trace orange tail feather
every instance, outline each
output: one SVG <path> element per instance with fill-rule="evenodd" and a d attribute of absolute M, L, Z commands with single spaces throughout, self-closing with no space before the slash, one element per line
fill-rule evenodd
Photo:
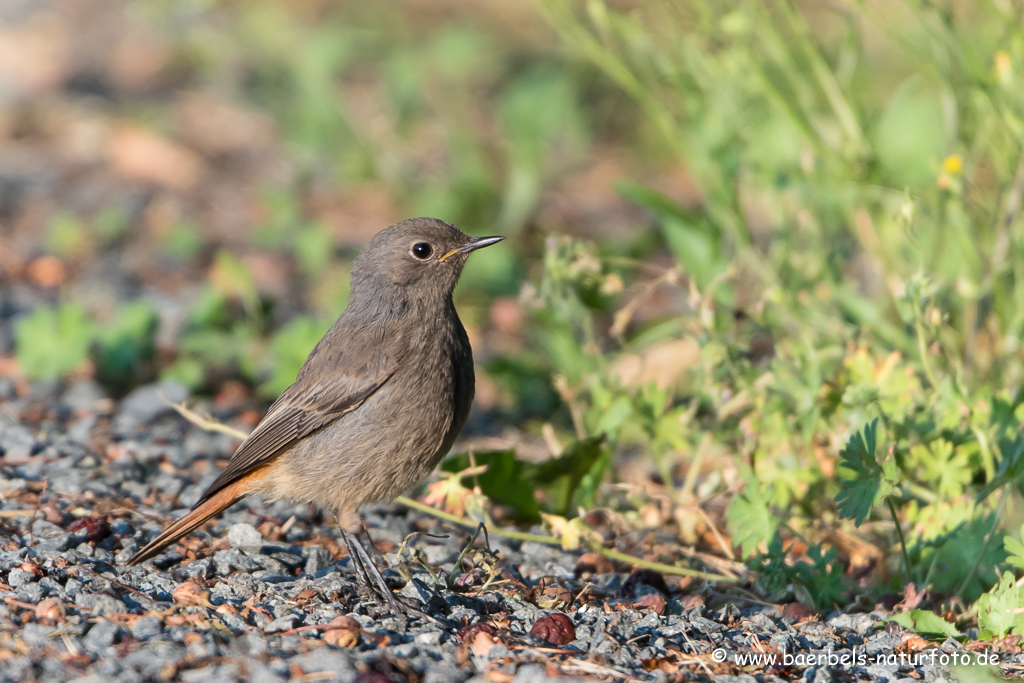
<path fill-rule="evenodd" d="M 250 493 L 253 480 L 261 478 L 262 473 L 258 472 L 249 475 L 225 488 L 199 504 L 195 508 L 172 524 L 127 561 L 128 566 L 134 566 L 161 553 L 165 548 L 195 530 L 200 526 Z"/>

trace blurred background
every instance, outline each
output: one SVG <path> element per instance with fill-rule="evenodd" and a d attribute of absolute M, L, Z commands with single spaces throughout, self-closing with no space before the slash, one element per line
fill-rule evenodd
<path fill-rule="evenodd" d="M 182 385 L 225 418 L 248 424 L 290 383 L 309 350 L 345 306 L 350 262 L 375 231 L 412 215 L 436 216 L 476 235 L 505 234 L 508 241 L 471 258 L 456 296 L 479 362 L 477 399 L 461 450 L 431 501 L 454 510 L 485 508 L 493 518 L 539 522 L 568 543 L 620 529 L 656 529 L 667 545 L 651 557 L 675 562 L 679 545 L 757 567 L 764 592 L 792 591 L 810 603 L 850 602 L 866 587 L 880 595 L 914 581 L 941 597 L 973 600 L 994 585 L 1022 521 L 1021 336 L 1024 331 L 1024 29 L 1018 0 L 721 1 L 409 0 L 402 2 L 6 0 L 0 4 L 0 377 L 11 395 L 90 378 L 114 399 L 155 380 Z M 490 471 L 463 481 L 456 472 L 481 461 Z M 850 439 L 877 417 L 878 439 Z"/>

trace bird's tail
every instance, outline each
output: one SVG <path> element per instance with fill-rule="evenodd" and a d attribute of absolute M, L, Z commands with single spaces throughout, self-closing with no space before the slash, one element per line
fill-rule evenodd
<path fill-rule="evenodd" d="M 250 493 L 251 483 L 246 477 L 219 491 L 208 499 L 203 501 L 184 516 L 177 520 L 128 560 L 128 566 L 134 566 L 161 553 L 165 548 L 193 531 L 206 522 Z"/>

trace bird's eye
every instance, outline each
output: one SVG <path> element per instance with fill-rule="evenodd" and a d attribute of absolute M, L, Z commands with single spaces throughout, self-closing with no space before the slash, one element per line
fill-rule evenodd
<path fill-rule="evenodd" d="M 433 251 L 431 245 L 425 242 L 420 242 L 413 245 L 411 251 L 415 257 L 421 260 L 425 260 L 429 258 Z"/>

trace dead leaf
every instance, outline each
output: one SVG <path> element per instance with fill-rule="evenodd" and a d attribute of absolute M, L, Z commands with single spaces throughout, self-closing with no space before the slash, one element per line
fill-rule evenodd
<path fill-rule="evenodd" d="M 615 569 L 613 562 L 605 556 L 595 552 L 586 552 L 581 555 L 578 560 L 574 571 L 575 579 L 584 579 L 594 575 L 613 573 Z"/>
<path fill-rule="evenodd" d="M 355 631 L 343 628 L 331 629 L 324 632 L 322 639 L 325 643 L 342 648 L 350 648 L 359 644 L 359 631 Z"/>
<path fill-rule="evenodd" d="M 909 654 L 918 652 L 924 649 L 935 647 L 936 645 L 915 634 L 911 633 L 903 634 L 901 641 L 893 650 L 898 654 L 904 653 Z"/>
<path fill-rule="evenodd" d="M 918 591 L 915 584 L 913 582 L 906 584 L 904 591 L 904 597 L 902 611 L 909 611 L 918 608 L 927 594 L 927 590 Z"/>
<path fill-rule="evenodd" d="M 485 630 L 478 630 L 474 635 L 471 644 L 471 649 L 474 655 L 479 658 L 487 659 L 490 651 L 494 646 L 498 644 L 490 634 Z"/>
<path fill-rule="evenodd" d="M 175 602 L 183 605 L 192 606 L 213 607 L 209 600 L 209 592 L 203 589 L 198 585 L 189 581 L 181 584 L 175 588 L 172 595 Z"/>
<path fill-rule="evenodd" d="M 68 74 L 68 29 L 63 20 L 54 12 L 38 12 L 31 15 L 27 21 L 15 25 L 7 24 L 0 27 L 0 92 L 9 93 L 13 99 L 38 95 L 54 89 L 62 83 Z"/>
<path fill-rule="evenodd" d="M 653 346 L 638 354 L 623 354 L 612 364 L 612 371 L 625 386 L 638 387 L 654 382 L 661 387 L 672 387 L 681 377 L 684 372 L 699 362 L 700 347 L 697 341 L 691 338 L 685 338 L 663 342 Z"/>
<path fill-rule="evenodd" d="M 47 625 L 53 625 L 59 622 L 64 618 L 65 612 L 63 604 L 59 598 L 51 597 L 40 601 L 36 607 L 35 612 L 35 618 L 39 623 Z"/>
<path fill-rule="evenodd" d="M 192 188 L 198 180 L 202 169 L 201 159 L 196 153 L 176 143 L 154 133 L 133 125 L 124 124 L 114 128 L 107 141 L 107 157 L 115 172 L 126 179 L 155 184 L 182 191 Z"/>
<path fill-rule="evenodd" d="M 54 287 L 60 285 L 64 280 L 66 275 L 64 267 L 60 260 L 52 256 L 42 256 L 32 261 L 27 268 L 27 274 L 30 280 L 35 284 L 41 287 Z"/>
<path fill-rule="evenodd" d="M 651 611 L 660 615 L 664 614 L 666 606 L 666 600 L 662 595 L 654 594 L 649 594 L 640 598 L 631 604 L 637 611 Z"/>
<path fill-rule="evenodd" d="M 268 116 L 256 110 L 218 99 L 207 94 L 190 93 L 183 96 L 175 108 L 175 124 L 180 136 L 192 146 L 204 154 L 212 156 L 270 147 L 274 140 L 274 123 Z"/>
<path fill-rule="evenodd" d="M 120 89 L 142 89 L 152 86 L 166 67 L 170 58 L 170 51 L 165 43 L 155 34 L 136 27 L 123 33 L 116 41 L 108 54 L 107 67 L 111 79 Z"/>

